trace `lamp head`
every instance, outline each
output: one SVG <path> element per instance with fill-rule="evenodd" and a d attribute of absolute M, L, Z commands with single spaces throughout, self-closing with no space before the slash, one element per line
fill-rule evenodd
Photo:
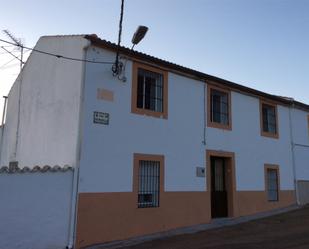
<path fill-rule="evenodd" d="M 132 43 L 135 45 L 139 43 L 144 37 L 148 30 L 148 27 L 144 26 L 139 26 L 135 32 L 132 39 Z"/>

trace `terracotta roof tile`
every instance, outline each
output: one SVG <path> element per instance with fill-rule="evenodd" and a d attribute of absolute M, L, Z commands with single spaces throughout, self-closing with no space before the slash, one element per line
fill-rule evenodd
<path fill-rule="evenodd" d="M 7 173 L 11 174 L 14 173 L 36 173 L 55 172 L 63 172 L 72 171 L 75 169 L 71 166 L 67 165 L 65 165 L 62 167 L 58 165 L 52 166 L 47 165 L 43 166 L 39 166 L 37 165 L 33 167 L 24 166 L 26 167 L 18 168 L 20 167 L 15 168 L 11 168 L 7 166 L 4 166 L 0 167 L 0 174 Z"/>

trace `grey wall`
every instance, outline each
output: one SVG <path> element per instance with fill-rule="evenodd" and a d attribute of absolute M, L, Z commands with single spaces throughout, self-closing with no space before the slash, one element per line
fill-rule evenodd
<path fill-rule="evenodd" d="M 302 181 L 298 181 L 299 200 L 299 201 L 301 205 L 308 204 L 309 202 L 309 181 L 300 180 Z"/>

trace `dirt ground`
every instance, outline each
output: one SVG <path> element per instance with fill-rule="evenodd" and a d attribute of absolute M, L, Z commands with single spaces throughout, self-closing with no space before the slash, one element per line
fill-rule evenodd
<path fill-rule="evenodd" d="M 307 207 L 286 213 L 262 219 L 227 227 L 209 230 L 193 234 L 181 235 L 163 239 L 156 240 L 133 246 L 127 247 L 124 249 L 309 249 L 309 206 L 305 206 Z"/>

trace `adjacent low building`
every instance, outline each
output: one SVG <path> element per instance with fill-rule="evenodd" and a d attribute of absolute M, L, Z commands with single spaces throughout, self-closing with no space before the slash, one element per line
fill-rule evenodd
<path fill-rule="evenodd" d="M 71 206 L 68 225 L 67 245 L 80 248 L 85 246 L 160 232 L 176 228 L 208 223 L 215 218 L 244 216 L 309 201 L 309 105 L 290 99 L 269 94 L 187 68 L 101 40 L 95 35 L 80 36 L 53 36 L 41 37 L 11 90 L 8 99 L 7 116 L 3 131 L 0 163 L 4 166 L 14 165 L 20 169 L 37 165 L 69 165 L 74 170 L 70 199 Z M 115 76 L 111 70 L 117 51 L 120 55 L 120 74 Z M 13 225 L 6 231 L 15 231 Z M 1 174 L 11 175 L 4 170 Z"/>

